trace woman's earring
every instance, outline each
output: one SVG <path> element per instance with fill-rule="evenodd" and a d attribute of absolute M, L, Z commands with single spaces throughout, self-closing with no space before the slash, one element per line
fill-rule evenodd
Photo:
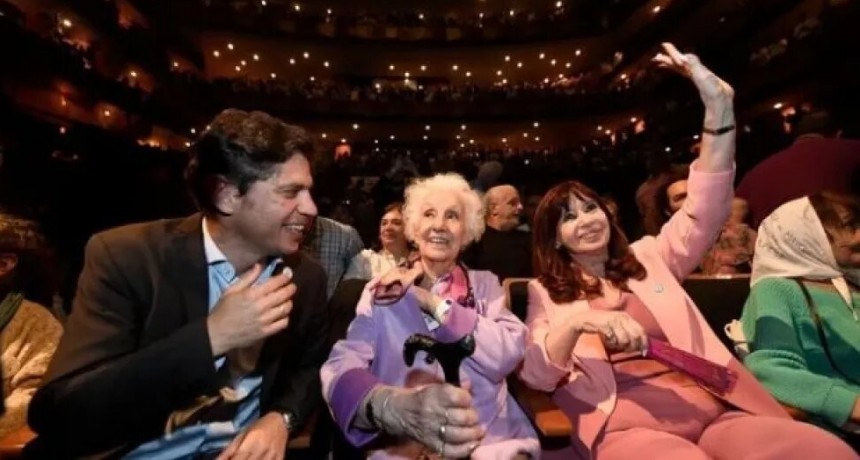
<path fill-rule="evenodd" d="M 562 243 L 560 241 L 556 240 L 554 245 L 556 250 L 558 250 L 562 248 Z"/>

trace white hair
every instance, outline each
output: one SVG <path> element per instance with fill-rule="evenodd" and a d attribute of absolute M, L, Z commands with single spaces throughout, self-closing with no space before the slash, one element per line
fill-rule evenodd
<path fill-rule="evenodd" d="M 422 205 L 426 202 L 433 199 L 434 194 L 441 193 L 455 193 L 463 207 L 463 216 L 461 216 L 466 232 L 466 239 L 464 247 L 470 243 L 479 240 L 485 228 L 483 201 L 480 195 L 474 190 L 469 185 L 461 175 L 454 173 L 445 173 L 417 180 L 408 186 L 404 192 L 405 200 L 403 208 L 403 215 L 406 235 L 409 240 L 415 241 L 417 236 L 415 228 L 419 219 Z"/>

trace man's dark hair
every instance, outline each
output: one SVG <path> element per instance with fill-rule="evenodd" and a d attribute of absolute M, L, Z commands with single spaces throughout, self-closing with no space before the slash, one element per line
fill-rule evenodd
<path fill-rule="evenodd" d="M 816 110 L 799 114 L 796 121 L 796 130 L 795 134 L 798 136 L 813 134 L 817 134 L 828 137 L 834 136 L 839 132 L 839 127 L 833 116 L 826 110 Z"/>
<path fill-rule="evenodd" d="M 275 166 L 287 161 L 295 154 L 302 154 L 313 164 L 315 152 L 312 140 L 304 129 L 284 122 L 263 112 L 247 112 L 235 109 L 227 109 L 217 115 L 191 149 L 191 158 L 185 172 L 185 177 L 193 199 L 200 210 L 208 216 L 219 213 L 214 203 L 214 195 L 219 177 L 237 186 L 240 195 L 246 193 L 253 183 L 270 177 L 275 171 Z"/>

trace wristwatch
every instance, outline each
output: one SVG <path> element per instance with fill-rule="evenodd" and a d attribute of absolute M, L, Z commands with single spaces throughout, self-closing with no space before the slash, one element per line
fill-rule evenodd
<path fill-rule="evenodd" d="M 286 411 L 281 413 L 282 416 L 286 426 L 288 433 L 290 433 L 293 431 L 295 422 L 295 418 L 292 413 L 293 412 Z"/>

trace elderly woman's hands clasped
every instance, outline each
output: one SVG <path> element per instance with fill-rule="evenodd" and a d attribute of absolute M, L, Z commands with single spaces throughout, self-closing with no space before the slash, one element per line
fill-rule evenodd
<path fill-rule="evenodd" d="M 472 406 L 472 397 L 466 389 L 458 388 L 448 384 L 431 384 L 411 389 L 387 388 L 381 389 L 373 394 L 371 403 L 375 409 L 373 422 L 385 432 L 397 436 L 403 436 L 418 440 L 427 446 L 434 448 L 439 456 L 447 458 L 467 458 L 478 446 L 484 435 L 477 412 Z"/>

